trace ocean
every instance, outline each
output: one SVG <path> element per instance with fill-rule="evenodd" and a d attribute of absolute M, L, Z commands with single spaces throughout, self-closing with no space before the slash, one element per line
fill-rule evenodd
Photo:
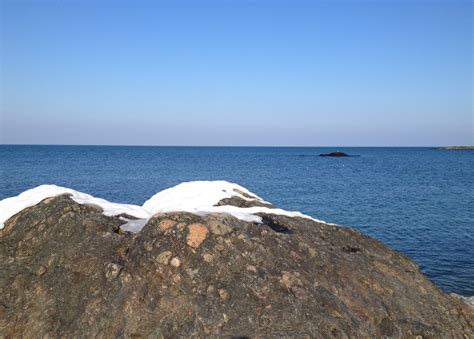
<path fill-rule="evenodd" d="M 467 296 L 474 296 L 474 151 L 448 151 L 429 148 L 275 147 L 143 147 L 121 146 L 38 146 L 0 145 L 0 199 L 16 195 L 26 190 L 45 183 L 67 187 L 115 202 L 140 205 L 157 192 L 185 181 L 202 180 L 225 180 L 240 184 L 280 208 L 299 211 L 325 221 L 355 228 L 381 241 L 416 261 L 424 273 L 443 290 Z M 338 158 L 319 157 L 319 153 L 326 153 L 339 150 L 359 157 Z"/>

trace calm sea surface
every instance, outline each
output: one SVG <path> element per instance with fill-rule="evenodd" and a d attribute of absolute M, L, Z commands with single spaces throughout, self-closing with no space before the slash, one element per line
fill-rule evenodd
<path fill-rule="evenodd" d="M 155 193 L 184 181 L 220 179 L 238 183 L 281 208 L 300 211 L 326 221 L 354 227 L 382 241 L 418 262 L 422 270 L 443 290 L 469 296 L 474 295 L 474 151 L 444 151 L 427 148 L 249 148 L 175 147 L 29 146 L 16 146 L 0 145 L 0 199 L 19 194 L 23 191 L 41 184 L 50 183 L 68 187 L 116 202 L 141 204 Z M 340 150 L 361 157 L 341 158 L 318 157 L 319 153 Z"/>

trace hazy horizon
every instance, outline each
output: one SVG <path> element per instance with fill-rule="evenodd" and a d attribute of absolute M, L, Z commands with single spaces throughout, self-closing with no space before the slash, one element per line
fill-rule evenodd
<path fill-rule="evenodd" d="M 1 50 L 0 144 L 175 146 L 337 147 L 429 147 L 474 144 L 472 51 L 473 33 L 473 5 L 471 1 L 262 1 L 95 1 L 23 1 L 1 0 Z"/>
<path fill-rule="evenodd" d="M 163 145 L 141 144 L 58 144 L 60 143 L 52 144 L 37 144 L 19 143 L 15 144 L 9 143 L 0 143 L 0 146 L 56 146 L 99 147 L 155 147 L 174 148 L 172 147 L 185 148 L 195 147 L 198 148 L 342 148 L 414 148 L 440 148 L 452 146 L 473 146 L 471 145 L 428 145 L 424 146 L 410 145 L 403 146 L 397 145 L 381 145 L 377 146 L 371 145 L 267 145 L 269 146 L 261 145 Z"/>

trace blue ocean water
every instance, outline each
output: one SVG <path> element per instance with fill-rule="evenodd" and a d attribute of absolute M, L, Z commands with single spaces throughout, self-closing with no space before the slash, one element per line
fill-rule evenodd
<path fill-rule="evenodd" d="M 81 191 L 116 202 L 141 204 L 155 193 L 184 181 L 199 180 L 225 180 L 238 183 L 281 208 L 300 211 L 326 221 L 354 227 L 366 234 L 375 237 L 418 262 L 422 270 L 443 290 L 469 296 L 474 294 L 474 151 L 445 151 L 428 148 L 341 148 L 337 149 L 361 157 L 339 158 L 318 157 L 319 153 L 333 152 L 337 148 L 161 147 L 83 146 L 20 146 L 0 145 L 0 199 L 18 194 L 27 189 L 46 183 L 52 183 Z"/>

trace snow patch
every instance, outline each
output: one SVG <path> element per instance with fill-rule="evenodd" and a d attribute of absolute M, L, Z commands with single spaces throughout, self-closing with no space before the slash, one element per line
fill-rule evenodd
<path fill-rule="evenodd" d="M 67 188 L 54 185 L 42 185 L 24 192 L 17 196 L 0 200 L 0 229 L 4 228 L 4 223 L 10 218 L 24 209 L 35 205 L 47 198 L 65 194 L 69 194 L 73 200 L 80 204 L 86 204 L 98 206 L 103 209 L 103 214 L 107 216 L 114 216 L 126 214 L 137 219 L 131 219 L 121 218 L 127 223 L 120 227 L 129 232 L 139 232 L 150 218 L 157 213 L 176 212 L 188 212 L 202 216 L 212 213 L 226 213 L 244 221 L 260 223 L 262 220 L 258 213 L 274 214 L 311 219 L 318 222 L 323 222 L 298 212 L 292 212 L 279 209 L 264 207 L 254 207 L 242 208 L 234 206 L 215 206 L 220 200 L 236 196 L 247 201 L 257 200 L 264 203 L 268 203 L 242 186 L 224 181 L 195 181 L 182 183 L 176 186 L 162 191 L 154 195 L 141 206 L 115 203 Z"/>
<path fill-rule="evenodd" d="M 80 204 L 85 204 L 97 206 L 103 209 L 103 214 L 107 216 L 113 216 L 123 214 L 127 214 L 136 218 L 141 219 L 148 218 L 149 214 L 143 208 L 139 206 L 115 203 L 110 202 L 106 200 L 94 197 L 90 195 L 67 188 L 54 185 L 42 185 L 26 191 L 17 196 L 4 199 L 0 201 L 0 229 L 4 228 L 4 223 L 10 218 L 24 209 L 35 205 L 47 198 L 66 194 L 70 195 L 73 200 Z"/>
<path fill-rule="evenodd" d="M 124 231 L 126 231 L 134 233 L 138 233 L 145 225 L 148 220 L 149 219 L 130 219 L 121 217 L 120 219 L 125 221 L 126 223 L 120 226 L 120 228 Z"/>
<path fill-rule="evenodd" d="M 167 212 L 183 211 L 198 214 L 207 211 L 223 199 L 227 198 L 231 198 L 235 196 L 248 201 L 257 200 L 261 202 L 268 203 L 256 195 L 239 185 L 223 181 L 195 181 L 191 182 L 185 182 L 171 188 L 163 190 L 152 197 L 143 204 L 143 208 L 147 209 L 152 214 Z M 227 206 L 218 206 L 222 208 Z"/>

